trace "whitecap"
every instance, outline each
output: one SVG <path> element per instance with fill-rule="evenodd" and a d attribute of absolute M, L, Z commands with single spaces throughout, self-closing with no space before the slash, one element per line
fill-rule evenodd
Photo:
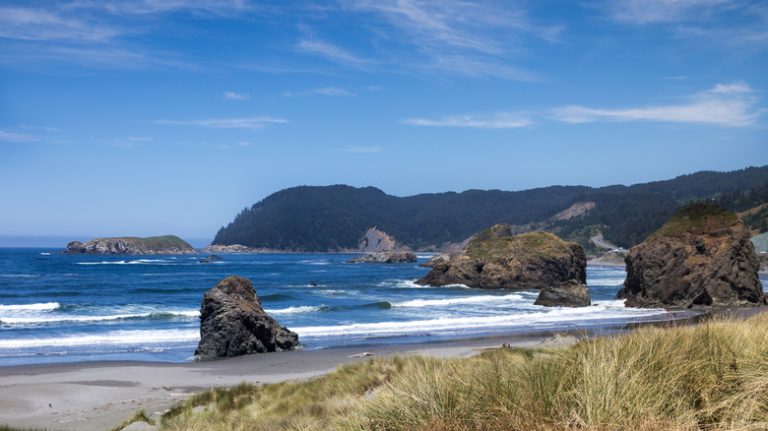
<path fill-rule="evenodd" d="M 102 334 L 74 335 L 62 337 L 5 339 L 0 340 L 0 349 L 11 349 L 53 347 L 65 347 L 92 345 L 137 345 L 171 343 L 191 343 L 199 341 L 199 329 L 193 329 L 187 330 L 172 329 L 168 330 L 124 330 L 112 331 Z"/>
<path fill-rule="evenodd" d="M 199 311 L 195 310 L 187 311 L 162 311 L 138 313 L 127 313 L 107 315 L 69 315 L 63 314 L 39 316 L 24 316 L 20 317 L 16 316 L 9 317 L 5 316 L 0 316 L 0 323 L 5 324 L 17 325 L 34 324 L 74 322 L 95 322 L 135 319 L 174 317 L 180 317 L 195 318 L 199 317 Z"/>
<path fill-rule="evenodd" d="M 416 299 L 398 303 L 392 303 L 393 307 L 413 307 L 417 308 L 426 307 L 437 307 L 461 304 L 479 304 L 508 303 L 514 301 L 519 301 L 523 300 L 523 296 L 518 294 L 510 294 L 506 295 L 486 295 L 463 297 L 439 299 Z"/>
<path fill-rule="evenodd" d="M 294 307 L 289 307 L 282 309 L 278 309 L 264 310 L 270 314 L 295 314 L 312 312 L 319 311 L 322 306 L 292 306 Z"/>
<path fill-rule="evenodd" d="M 0 305 L 0 311 L 51 311 L 59 308 L 60 304 L 57 302 L 49 302 L 45 303 L 21 304 Z"/>
<path fill-rule="evenodd" d="M 599 303 L 594 307 L 568 308 L 532 306 L 536 311 L 503 315 L 462 317 L 451 317 L 423 320 L 349 324 L 334 326 L 311 326 L 290 328 L 302 337 L 367 337 L 400 336 L 412 334 L 435 334 L 470 333 L 474 331 L 495 331 L 513 328 L 528 328 L 562 326 L 577 324 L 597 323 L 601 321 L 608 320 L 644 317 L 668 314 L 664 309 L 627 309 Z"/>

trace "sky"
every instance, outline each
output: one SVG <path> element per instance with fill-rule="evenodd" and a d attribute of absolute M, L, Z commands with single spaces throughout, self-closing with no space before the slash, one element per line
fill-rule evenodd
<path fill-rule="evenodd" d="M 517 190 L 559 184 L 599 186 L 653 181 L 702 170 L 731 170 L 768 164 L 768 2 L 744 0 L 643 0 L 483 1 L 347 0 L 272 2 L 237 0 L 3 1 L 0 5 L 0 236 L 52 235 L 82 239 L 94 236 L 177 234 L 185 238 L 211 238 L 242 209 L 281 189 L 299 185 L 373 185 L 395 196 L 473 189 Z"/>

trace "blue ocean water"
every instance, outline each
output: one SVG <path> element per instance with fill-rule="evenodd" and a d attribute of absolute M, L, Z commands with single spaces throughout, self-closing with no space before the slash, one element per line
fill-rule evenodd
<path fill-rule="evenodd" d="M 614 325 L 618 323 L 665 318 L 666 311 L 629 309 L 613 299 L 625 276 L 622 267 L 589 267 L 588 280 L 594 307 L 573 309 L 533 306 L 537 293 L 525 291 L 491 291 L 454 286 L 436 288 L 416 286 L 413 281 L 429 271 L 414 264 L 390 265 L 348 264 L 351 254 L 267 254 L 223 255 L 221 262 L 199 263 L 203 255 L 164 256 L 100 256 L 62 255 L 58 249 L 0 249 L 0 365 L 89 360 L 136 360 L 183 361 L 191 359 L 199 337 L 199 308 L 203 293 L 228 274 L 248 277 L 253 281 L 265 309 L 286 326 L 298 333 L 306 350 L 357 344 L 406 343 L 507 333 Z M 430 256 L 420 255 L 419 264 Z"/>

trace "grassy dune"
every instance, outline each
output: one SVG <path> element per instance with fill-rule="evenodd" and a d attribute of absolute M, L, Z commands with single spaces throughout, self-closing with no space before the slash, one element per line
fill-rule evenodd
<path fill-rule="evenodd" d="M 169 430 L 505 430 L 762 430 L 768 429 L 768 312 L 745 320 L 717 320 L 698 325 L 673 328 L 643 328 L 622 336 L 589 340 L 561 350 L 496 349 L 471 358 L 440 359 L 420 357 L 383 358 L 341 367 L 329 375 L 306 382 L 255 386 L 246 385 L 200 393 L 164 416 L 162 429 Z"/>

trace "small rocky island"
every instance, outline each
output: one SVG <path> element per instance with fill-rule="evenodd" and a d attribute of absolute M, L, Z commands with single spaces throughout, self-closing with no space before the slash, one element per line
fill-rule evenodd
<path fill-rule="evenodd" d="M 535 304 L 550 306 L 589 306 L 590 301 L 586 283 L 586 256 L 582 247 L 575 243 L 567 242 L 549 232 L 533 232 L 515 235 L 513 226 L 505 224 L 497 224 L 475 236 L 464 249 L 457 253 L 434 258 L 430 263 L 431 271 L 416 284 L 441 286 L 453 284 L 461 284 L 477 288 L 494 289 L 541 290 L 540 295 Z"/>
<path fill-rule="evenodd" d="M 417 261 L 417 256 L 413 252 L 405 251 L 393 251 L 391 252 L 378 252 L 366 254 L 349 260 L 349 263 L 375 263 L 384 264 L 407 263 L 413 263 Z"/>
<path fill-rule="evenodd" d="M 97 238 L 86 242 L 74 241 L 67 244 L 64 254 L 89 254 L 148 255 L 171 254 L 192 254 L 197 252 L 190 244 L 178 237 L 173 235 L 166 235 L 145 238 L 131 237 Z"/>
<path fill-rule="evenodd" d="M 265 312 L 250 280 L 235 276 L 231 276 L 224 279 L 205 293 L 201 307 L 200 324 L 200 340 L 194 355 L 199 359 L 204 360 L 238 356 L 246 354 L 293 350 L 299 347 L 298 335 L 280 324 Z"/>
<path fill-rule="evenodd" d="M 694 203 L 680 209 L 666 224 L 640 244 L 633 247 L 626 258 L 627 276 L 623 287 L 618 294 L 618 299 L 625 299 L 628 307 L 658 307 L 676 309 L 708 307 L 732 307 L 764 305 L 767 301 L 758 276 L 759 262 L 748 230 L 735 214 L 715 205 L 703 203 Z"/>
<path fill-rule="evenodd" d="M 358 242 L 358 250 L 367 254 L 349 260 L 348 263 L 366 263 L 385 264 L 408 263 L 413 263 L 417 261 L 417 256 L 407 247 L 397 244 L 396 240 L 391 236 L 375 227 L 372 227 L 367 230 Z"/>

